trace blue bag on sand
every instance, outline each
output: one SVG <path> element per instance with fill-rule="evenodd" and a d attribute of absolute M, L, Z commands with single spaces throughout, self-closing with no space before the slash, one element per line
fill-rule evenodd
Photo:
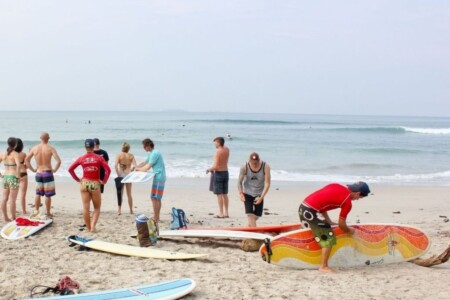
<path fill-rule="evenodd" d="M 172 230 L 176 230 L 182 228 L 187 228 L 187 223 L 189 223 L 189 221 L 186 217 L 186 216 L 185 212 L 181 209 L 178 209 L 174 207 L 173 206 L 171 214 L 172 216 L 172 220 L 170 224 L 170 229 Z"/>

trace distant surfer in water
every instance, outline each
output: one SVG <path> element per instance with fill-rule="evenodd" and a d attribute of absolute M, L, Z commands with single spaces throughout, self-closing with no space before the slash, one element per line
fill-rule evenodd
<path fill-rule="evenodd" d="M 270 166 L 265 162 L 261 160 L 258 153 L 254 152 L 251 153 L 248 161 L 241 167 L 238 182 L 238 188 L 241 201 L 243 201 L 245 206 L 245 211 L 248 218 L 248 227 L 256 227 L 256 220 L 262 216 L 263 211 L 264 199 L 269 190 L 271 182 Z"/>
<path fill-rule="evenodd" d="M 96 225 L 100 215 L 101 201 L 101 196 L 100 185 L 106 183 L 110 175 L 111 171 L 109 166 L 102 156 L 94 153 L 94 139 L 86 139 L 85 144 L 86 154 L 81 156 L 70 166 L 68 170 L 71 176 L 78 182 L 80 182 L 80 190 L 83 207 L 83 217 L 86 227 L 89 232 L 96 232 Z M 83 177 L 80 179 L 75 172 L 75 169 L 81 165 L 83 169 Z M 100 169 L 103 167 L 105 171 L 103 182 L 100 178 Z M 90 217 L 90 204 L 92 200 L 94 208 L 92 219 Z"/>
<path fill-rule="evenodd" d="M 300 206 L 298 212 L 303 228 L 310 228 L 315 236 L 315 239 L 322 249 L 321 263 L 319 269 L 322 272 L 334 272 L 328 265 L 328 262 L 332 248 L 336 243 L 336 238 L 332 230 L 331 225 L 338 225 L 345 233 L 354 234 L 354 229 L 347 226 L 346 219 L 348 214 L 352 208 L 352 200 L 356 200 L 368 196 L 370 192 L 369 186 L 364 182 L 360 181 L 346 186 L 336 183 L 330 184 L 315 192 L 306 197 Z M 337 224 L 329 218 L 327 211 L 340 208 L 339 220 Z M 324 219 L 319 218 L 320 213 Z"/>

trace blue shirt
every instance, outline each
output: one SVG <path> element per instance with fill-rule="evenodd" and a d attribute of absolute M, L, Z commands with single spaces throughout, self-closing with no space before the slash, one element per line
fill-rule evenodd
<path fill-rule="evenodd" d="M 165 165 L 164 162 L 161 152 L 157 150 L 153 149 L 150 153 L 149 151 L 146 159 L 144 163 L 150 163 L 152 166 L 153 171 L 155 174 L 154 180 L 157 181 L 166 181 Z"/>

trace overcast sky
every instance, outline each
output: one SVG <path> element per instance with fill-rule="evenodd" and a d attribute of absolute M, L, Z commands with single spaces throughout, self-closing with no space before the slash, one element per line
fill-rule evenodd
<path fill-rule="evenodd" d="M 0 1 L 0 110 L 170 110 L 243 112 L 392 115 L 450 116 L 450 2 L 433 0 L 421 1 L 408 0 L 400 1 L 268 1 L 226 0 L 168 1 L 96 0 L 82 1 Z"/>

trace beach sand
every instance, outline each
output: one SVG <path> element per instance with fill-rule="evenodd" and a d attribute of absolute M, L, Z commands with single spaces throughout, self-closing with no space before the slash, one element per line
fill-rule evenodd
<path fill-rule="evenodd" d="M 80 283 L 82 292 L 113 289 L 187 277 L 194 279 L 198 286 L 186 299 L 447 299 L 450 295 L 450 262 L 427 269 L 408 262 L 389 265 L 344 269 L 338 269 L 336 274 L 323 274 L 313 270 L 299 270 L 282 268 L 264 263 L 257 252 L 245 252 L 239 248 L 240 241 L 222 241 L 210 239 L 197 239 L 159 240 L 156 248 L 191 253 L 208 253 L 208 258 L 183 261 L 170 261 L 121 256 L 95 251 L 77 251 L 75 247 L 68 247 L 65 236 L 75 234 L 112 242 L 134 245 L 139 243 L 129 235 L 136 233 L 133 215 L 129 214 L 125 197 L 121 216 L 117 216 L 114 185 L 112 180 L 107 184 L 103 198 L 101 215 L 95 235 L 78 230 L 83 223 L 81 213 L 81 203 L 77 183 L 57 183 L 57 194 L 53 199 L 54 223 L 48 227 L 27 239 L 15 241 L 0 239 L 0 299 L 19 299 L 29 297 L 30 288 L 36 285 L 54 286 L 62 275 L 68 275 Z M 374 194 L 355 203 L 348 219 L 348 223 L 399 223 L 412 225 L 422 229 L 431 237 L 432 245 L 425 257 L 440 253 L 450 245 L 450 222 L 444 222 L 443 215 L 450 217 L 450 187 L 428 187 L 384 186 L 370 185 Z M 170 208 L 175 207 L 184 209 L 190 221 L 189 228 L 199 228 L 233 226 L 245 226 L 246 222 L 242 203 L 238 199 L 236 181 L 230 181 L 230 219 L 216 219 L 217 207 L 216 197 L 208 191 L 208 179 L 170 179 L 167 183 L 163 201 L 161 229 L 168 229 L 170 220 Z M 281 224 L 298 222 L 297 210 L 301 199 L 323 185 L 273 182 L 265 204 L 265 215 L 258 221 L 258 225 Z M 150 183 L 133 185 L 135 212 L 151 215 L 151 205 L 148 198 Z M 32 204 L 34 183 L 30 182 L 28 193 L 28 203 Z M 332 211 L 329 215 L 335 220 L 338 211 Z"/>

